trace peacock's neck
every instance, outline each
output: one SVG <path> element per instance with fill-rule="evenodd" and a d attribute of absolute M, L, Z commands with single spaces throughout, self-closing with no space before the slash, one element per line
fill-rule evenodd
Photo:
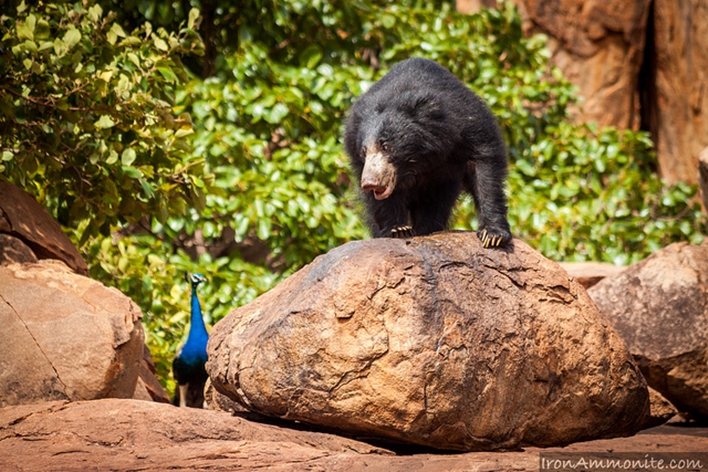
<path fill-rule="evenodd" d="M 196 336 L 206 336 L 207 334 L 206 327 L 203 319 L 202 312 L 199 300 L 196 293 L 196 288 L 192 288 L 191 307 L 191 311 L 190 330 L 189 337 Z"/>

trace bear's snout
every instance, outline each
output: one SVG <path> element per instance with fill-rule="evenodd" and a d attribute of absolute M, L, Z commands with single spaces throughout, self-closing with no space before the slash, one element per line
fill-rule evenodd
<path fill-rule="evenodd" d="M 388 198 L 394 190 L 396 181 L 396 169 L 381 152 L 373 152 L 365 156 L 365 161 L 360 182 L 361 189 L 365 192 L 373 192 L 375 200 L 382 200 Z"/>

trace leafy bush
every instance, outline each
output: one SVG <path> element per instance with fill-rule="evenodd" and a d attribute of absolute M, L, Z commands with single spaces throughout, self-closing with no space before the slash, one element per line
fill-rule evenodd
<path fill-rule="evenodd" d="M 700 241 L 707 222 L 691 199 L 697 189 L 684 185 L 668 187 L 652 172 L 655 161 L 648 134 L 570 124 L 567 109 L 574 99 L 573 87 L 547 61 L 544 36 L 522 37 L 519 15 L 510 6 L 470 16 L 456 14 L 451 2 L 321 2 L 249 0 L 236 9 L 230 2 L 216 1 L 203 12 L 209 23 L 156 0 L 145 0 L 121 11 L 123 21 L 139 26 L 135 33 L 109 41 L 113 14 L 90 16 L 95 6 L 46 8 L 47 22 L 60 38 L 73 26 L 81 29 L 83 69 L 64 64 L 56 76 L 77 76 L 83 86 L 75 92 L 71 81 L 52 85 L 64 96 L 86 96 L 68 107 L 94 108 L 89 116 L 68 116 L 57 105 L 46 120 L 59 144 L 35 150 L 30 144 L 34 131 L 22 134 L 18 111 L 28 101 L 0 85 L 0 101 L 3 105 L 2 126 L 19 136 L 3 142 L 4 175 L 47 197 L 50 206 L 72 229 L 89 262 L 92 276 L 117 287 L 137 301 L 144 311 L 150 345 L 163 381 L 172 389 L 168 367 L 188 323 L 189 293 L 182 271 L 205 273 L 210 282 L 199 290 L 210 323 L 262 293 L 318 255 L 346 241 L 366 237 L 340 139 L 343 120 L 352 101 L 398 61 L 415 55 L 431 58 L 449 68 L 487 101 L 501 122 L 511 155 L 509 183 L 511 231 L 551 258 L 569 260 L 603 260 L 621 264 L 636 261 L 671 241 Z M 40 88 L 46 70 L 56 70 L 53 48 L 20 49 L 29 20 L 26 7 L 14 18 L 2 17 L 5 73 L 15 85 L 30 77 L 32 99 L 58 93 Z M 457 209 L 454 225 L 459 229 L 475 229 L 473 204 L 466 199 Z M 192 31 L 198 29 L 206 40 L 204 59 L 184 56 L 194 73 L 187 82 L 179 55 L 203 51 Z M 45 159 L 66 159 L 81 172 L 51 170 Z M 133 99 L 114 95 L 121 80 L 128 81 Z M 108 127 L 95 125 L 105 113 L 115 125 Z M 89 189 L 97 195 L 72 210 Z M 33 154 L 37 171 L 19 159 Z M 147 20 L 162 22 L 166 29 L 155 32 Z M 96 224 L 113 233 L 94 237 Z M 107 64 L 113 64 L 113 75 L 103 82 Z M 148 65 L 165 64 L 172 74 Z M 140 52 L 138 64 L 129 57 Z M 67 156 L 67 147 L 80 152 Z M 140 45 L 126 39 L 140 37 Z"/>
<path fill-rule="evenodd" d="M 114 224 L 138 221 L 144 214 L 152 214 L 164 221 L 168 215 L 184 213 L 185 206 L 203 206 L 204 194 L 197 176 L 203 171 L 204 162 L 191 156 L 191 143 L 187 138 L 193 131 L 189 115 L 174 115 L 172 107 L 175 92 L 188 77 L 178 56 L 200 52 L 202 45 L 197 33 L 187 28 L 174 35 L 162 29 L 154 31 L 148 22 L 129 35 L 116 21 L 113 13 L 104 14 L 100 5 L 51 3 L 32 8 L 22 2 L 17 9 L 17 16 L 0 16 L 2 36 L 0 63 L 0 172 L 39 197 L 64 225 L 75 227 L 81 223 L 83 240 L 101 230 L 107 235 Z"/>

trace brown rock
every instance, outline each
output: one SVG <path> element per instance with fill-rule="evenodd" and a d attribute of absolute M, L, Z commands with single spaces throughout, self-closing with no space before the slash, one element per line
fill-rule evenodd
<path fill-rule="evenodd" d="M 354 453 L 387 453 L 387 451 L 359 442 L 323 433 L 302 432 L 254 423 L 219 412 L 197 409 L 178 408 L 168 404 L 130 400 L 105 399 L 96 401 L 71 403 L 59 402 L 0 409 L 0 464 L 5 464 L 4 470 L 49 470 L 73 471 L 98 469 L 103 470 L 205 470 L 207 464 L 222 464 L 220 470 L 252 470 L 269 465 L 277 465 L 277 459 L 288 459 L 291 464 L 306 463 L 325 456 L 337 456 Z M 47 438 L 50 431 L 53 439 L 40 446 L 35 442 L 34 453 L 24 448 L 29 438 L 42 436 Z M 30 460 L 36 460 L 33 469 Z"/>
<path fill-rule="evenodd" d="M 407 240 L 380 239 L 348 243 L 320 257 L 269 292 L 218 322 L 210 334 L 208 371 L 215 388 L 255 412 L 365 435 L 448 449 L 465 450 L 512 448 L 521 445 L 556 445 L 595 438 L 631 434 L 640 427 L 649 408 L 647 387 L 620 338 L 600 315 L 584 290 L 561 269 L 519 240 L 508 250 L 484 250 L 475 234 L 457 232 Z"/>
<path fill-rule="evenodd" d="M 141 400 L 161 402 L 166 403 L 170 403 L 170 399 L 166 391 L 157 378 L 157 372 L 152 357 L 151 353 L 148 347 L 144 344 L 143 349 L 143 357 L 140 364 L 138 379 L 135 392 L 132 398 Z"/>
<path fill-rule="evenodd" d="M 638 78 L 642 63 L 651 0 L 515 0 L 530 32 L 542 32 L 549 35 L 548 46 L 552 54 L 551 62 L 560 68 L 571 82 L 579 88 L 579 95 L 585 98 L 582 104 L 582 115 L 578 121 L 594 121 L 602 125 L 613 125 L 622 128 L 638 128 L 640 124 Z"/>
<path fill-rule="evenodd" d="M 232 413 L 244 413 L 248 411 L 240 404 L 232 400 L 225 395 L 217 391 L 213 386 L 209 378 L 207 380 L 204 389 L 204 395 L 207 409 Z"/>
<path fill-rule="evenodd" d="M 37 262 L 37 258 L 30 248 L 19 238 L 6 234 L 0 233 L 0 265 L 5 265 L 13 263 Z"/>
<path fill-rule="evenodd" d="M 479 12 L 483 8 L 494 8 L 498 6 L 497 0 L 457 0 L 455 3 L 458 12 L 466 14 L 470 14 Z"/>
<path fill-rule="evenodd" d="M 0 180 L 0 232 L 7 233 L 20 239 L 32 250 L 38 259 L 56 259 L 62 261 L 78 274 L 88 275 L 88 268 L 84 260 L 69 239 L 63 232 L 58 224 L 49 214 L 31 195 L 21 190 L 8 182 Z"/>
<path fill-rule="evenodd" d="M 708 244 L 694 246 L 683 243 L 675 243 L 657 252 L 646 259 L 629 267 L 619 275 L 605 279 L 588 291 L 603 315 L 609 319 L 626 343 L 650 385 L 677 407 L 679 411 L 688 413 L 699 418 L 708 419 Z"/>
<path fill-rule="evenodd" d="M 461 454 L 433 454 L 412 450 L 399 456 L 379 447 L 325 433 L 290 429 L 273 425 L 256 423 L 219 412 L 131 400 L 106 399 L 87 402 L 57 402 L 0 408 L 0 466 L 5 470 L 16 472 L 80 472 L 92 470 L 128 471 L 133 470 L 160 471 L 167 470 L 225 472 L 263 470 L 284 472 L 299 471 L 353 472 L 360 471 L 383 472 L 476 472 L 511 470 L 519 472 L 539 470 L 539 455 L 555 453 L 641 452 L 657 457 L 663 453 L 683 453 L 681 458 L 701 458 L 696 453 L 708 450 L 707 430 L 661 427 L 661 433 L 653 431 L 629 438 L 583 442 L 563 448 L 537 449 L 509 452 L 477 452 Z"/>
<path fill-rule="evenodd" d="M 36 264 L 13 264 L 0 267 L 0 387 L 0 406 L 30 403 L 54 399 L 80 400 L 107 397 L 131 398 L 134 393 L 143 352 L 144 333 L 140 322 L 141 312 L 133 302 L 117 290 L 76 274 L 59 261 L 44 260 Z"/>
<path fill-rule="evenodd" d="M 582 285 L 586 289 L 595 285 L 601 280 L 607 277 L 616 275 L 624 270 L 624 267 L 614 265 L 609 263 L 595 262 L 559 262 L 560 266 L 572 277 Z"/>
<path fill-rule="evenodd" d="M 708 46 L 708 0 L 655 0 L 653 17 L 654 49 L 649 51 L 655 62 L 653 73 L 655 84 L 653 101 L 649 103 L 652 119 L 649 126 L 657 148 L 657 156 L 662 176 L 672 183 L 680 181 L 697 184 L 698 156 L 708 143 Z"/>
<path fill-rule="evenodd" d="M 650 428 L 661 425 L 665 423 L 678 414 L 678 410 L 665 398 L 658 392 L 652 388 L 649 388 L 650 404 L 650 415 L 648 420 L 644 427 L 645 428 Z"/>

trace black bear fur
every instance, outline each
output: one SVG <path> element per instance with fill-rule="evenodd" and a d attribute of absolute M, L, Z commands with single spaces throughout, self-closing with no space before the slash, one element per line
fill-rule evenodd
<path fill-rule="evenodd" d="M 361 188 L 369 225 L 374 237 L 392 237 L 421 236 L 445 229 L 456 201 L 463 190 L 473 196 L 479 222 L 478 234 L 485 247 L 507 245 L 512 239 L 507 218 L 507 200 L 503 189 L 507 173 L 507 153 L 496 118 L 483 101 L 450 72 L 435 62 L 417 57 L 398 63 L 352 105 L 345 128 L 344 146 Z"/>

